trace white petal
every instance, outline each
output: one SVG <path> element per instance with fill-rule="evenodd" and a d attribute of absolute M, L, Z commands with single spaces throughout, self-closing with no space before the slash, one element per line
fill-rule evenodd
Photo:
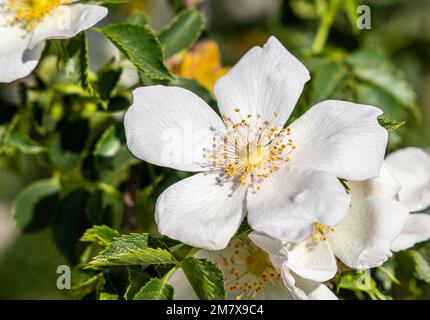
<path fill-rule="evenodd" d="M 282 265 L 287 258 L 287 254 L 286 250 L 281 241 L 272 238 L 263 234 L 253 231 L 248 236 L 254 244 L 266 252 L 269 256 L 273 265 L 280 270 Z"/>
<path fill-rule="evenodd" d="M 398 181 L 394 177 L 391 172 L 388 168 L 387 164 L 384 162 L 381 169 L 379 177 L 370 179 L 363 181 L 353 181 L 347 182 L 349 188 L 354 200 L 364 199 L 370 196 L 382 196 L 390 198 L 397 200 L 399 199 L 399 193 L 402 187 Z"/>
<path fill-rule="evenodd" d="M 422 214 L 416 213 L 418 214 L 410 214 L 407 219 L 405 224 L 400 234 L 396 238 L 392 244 L 391 250 L 395 252 L 408 249 L 412 247 L 417 243 L 429 240 L 430 238 L 430 214 L 420 213 Z"/>
<path fill-rule="evenodd" d="M 342 101 L 328 100 L 315 105 L 291 125 L 291 136 L 297 149 L 291 155 L 291 164 L 298 164 L 308 166 L 318 170 L 329 172 L 340 178 L 351 180 L 364 180 L 378 176 L 381 168 L 387 143 L 388 135 L 387 131 L 378 124 L 377 117 L 382 114 L 381 110 L 372 106 L 362 105 Z"/>
<path fill-rule="evenodd" d="M 259 300 L 292 300 L 296 298 L 294 297 L 286 286 L 282 278 L 279 279 L 275 278 L 270 281 L 270 283 L 268 282 L 262 286 L 262 289 L 258 295 L 257 293 L 256 299 Z"/>
<path fill-rule="evenodd" d="M 283 246 L 281 242 L 263 234 L 253 231 L 255 232 L 251 232 L 248 236 L 252 241 L 252 242 L 263 250 L 270 255 L 273 254 L 280 255 L 283 249 Z"/>
<path fill-rule="evenodd" d="M 326 281 L 334 277 L 337 271 L 337 265 L 334 253 L 330 245 L 329 241 L 325 240 L 326 241 L 320 240 L 314 241 L 311 237 L 306 240 L 297 244 L 292 244 L 288 251 L 288 259 L 286 263 L 286 266 L 299 276 L 311 280 L 319 282 Z"/>
<path fill-rule="evenodd" d="M 170 284 L 174 289 L 174 300 L 197 300 L 199 299 L 195 293 L 183 271 L 182 268 L 177 269 L 171 274 L 166 283 Z"/>
<path fill-rule="evenodd" d="M 211 150 L 214 134 L 224 134 L 226 129 L 221 119 L 200 97 L 189 91 L 178 87 L 150 86 L 137 89 L 133 92 L 134 100 L 133 104 L 125 114 L 124 122 L 128 148 L 135 156 L 150 163 L 186 171 L 203 171 L 208 168 L 201 167 L 209 162 L 204 157 L 204 149 Z"/>
<path fill-rule="evenodd" d="M 350 197 L 337 179 L 333 176 L 327 173 L 299 167 L 289 167 L 272 174 L 261 186 L 261 190 L 253 192 L 248 191 L 247 201 L 248 221 L 254 230 L 265 234 L 284 242 L 288 241 L 295 242 L 304 240 L 312 233 L 314 221 L 329 225 L 335 225 L 346 215 L 350 201 Z"/>
<path fill-rule="evenodd" d="M 251 114 L 255 117 L 250 122 L 256 119 L 257 114 L 261 115 L 263 120 L 270 120 L 274 112 L 279 113 L 278 124 L 282 126 L 290 115 L 303 89 L 304 85 L 310 78 L 309 73 L 305 66 L 286 50 L 280 42 L 274 37 L 270 37 L 264 47 L 255 47 L 245 54 L 237 64 L 223 77 L 216 82 L 214 88 L 214 93 L 217 98 L 219 108 L 221 113 L 229 117 L 235 122 L 240 122 L 240 116 L 234 112 L 234 108 L 240 108 L 242 117 Z"/>
<path fill-rule="evenodd" d="M 290 271 L 286 263 L 284 263 L 281 268 L 282 276 L 284 284 L 291 294 L 295 300 L 309 300 L 309 298 L 304 291 L 300 288 L 296 286 L 296 280 L 295 278 Z"/>
<path fill-rule="evenodd" d="M 32 50 L 27 49 L 31 35 L 26 31 L 18 27 L 0 27 L 1 40 L 0 41 L 0 82 L 11 82 L 28 76 L 36 67 L 38 63 L 44 47 L 44 42 L 41 43 Z"/>
<path fill-rule="evenodd" d="M 311 289 L 307 294 L 311 301 L 312 300 L 339 300 L 339 299 L 326 285 L 322 284 L 318 284 L 318 286 L 314 287 L 312 291 Z"/>
<path fill-rule="evenodd" d="M 409 213 L 407 208 L 399 202 L 389 198 L 377 196 L 372 197 L 359 201 L 355 201 L 353 196 L 352 206 L 349 213 L 343 221 L 335 227 L 335 231 L 328 234 L 328 238 L 336 255 L 343 263 L 352 268 L 360 269 L 365 268 L 372 268 L 380 265 L 388 259 L 392 254 L 390 250 L 393 241 L 402 229 Z"/>
<path fill-rule="evenodd" d="M 296 282 L 296 286 L 303 290 L 307 297 L 311 300 L 338 300 L 338 298 L 326 285 L 310 280 L 306 279 L 294 274 L 295 282 Z"/>
<path fill-rule="evenodd" d="M 400 201 L 409 207 L 412 212 L 423 210 L 430 206 L 430 157 L 426 152 L 421 149 L 413 147 L 408 147 L 394 152 L 387 156 L 386 162 L 393 174 L 403 187 L 400 193 Z"/>
<path fill-rule="evenodd" d="M 164 191 L 157 201 L 156 210 L 156 219 L 158 227 L 160 233 L 193 246 L 213 250 L 221 249 L 226 247 L 230 239 L 236 232 L 244 216 L 243 204 L 247 186 L 236 186 L 232 181 L 221 182 L 216 173 L 200 173 L 174 184 Z"/>
<path fill-rule="evenodd" d="M 62 5 L 56 8 L 38 24 L 34 30 L 31 40 L 29 44 L 29 48 L 33 48 L 43 41 L 51 39 L 66 39 L 74 37 L 76 34 L 93 26 L 107 15 L 108 10 L 104 7 L 94 5 L 78 4 L 72 4 L 68 5 Z"/>

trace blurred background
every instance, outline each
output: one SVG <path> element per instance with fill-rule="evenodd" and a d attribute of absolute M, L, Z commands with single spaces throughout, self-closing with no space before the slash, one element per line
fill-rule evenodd
<path fill-rule="evenodd" d="M 153 207 L 158 194 L 171 184 L 183 178 L 184 174 L 142 163 L 133 158 L 125 147 L 120 115 L 130 103 L 130 90 L 142 80 L 131 64 L 124 61 L 115 47 L 100 33 L 87 31 L 91 73 L 101 79 L 118 76 L 116 87 L 102 103 L 95 102 L 65 82 L 56 64 L 57 49 L 51 45 L 35 75 L 8 85 L 0 84 L 0 141 L 13 125 L 20 129 L 7 144 L 0 144 L 0 299 L 62 299 L 83 298 L 69 291 L 56 288 L 56 267 L 63 264 L 78 266 L 86 250 L 79 240 L 86 228 L 94 224 L 106 224 L 128 231 L 156 231 L 153 219 Z M 166 64 L 174 74 L 199 81 L 212 104 L 211 90 L 214 82 L 251 47 L 264 44 L 270 35 L 274 35 L 309 68 L 312 77 L 294 113 L 299 115 L 312 105 L 327 98 L 340 99 L 375 105 L 383 109 L 387 118 L 405 124 L 391 133 L 388 152 L 406 146 L 430 147 L 430 0 L 375 0 L 371 1 L 295 0 L 142 0 L 110 5 L 108 17 L 100 25 L 144 17 L 156 32 L 161 31 L 177 13 L 186 8 L 197 8 L 206 17 L 206 26 L 197 44 L 188 51 L 179 53 L 168 59 Z M 384 268 L 395 273 L 402 285 L 397 285 L 382 271 L 376 269 L 374 277 L 380 290 L 390 296 L 403 299 L 430 299 L 429 279 L 417 277 L 415 263 L 406 256 L 390 260 Z M 357 7 L 362 4 L 369 6 L 371 13 L 371 28 L 359 30 L 357 26 Z M 344 286 L 343 298 L 370 298 Z M 430 247 L 423 245 L 417 248 L 428 262 Z M 131 213 L 126 203 L 130 190 L 135 205 Z M 17 209 L 26 222 L 16 222 L 12 215 Z M 52 178 L 60 180 L 60 187 Z"/>

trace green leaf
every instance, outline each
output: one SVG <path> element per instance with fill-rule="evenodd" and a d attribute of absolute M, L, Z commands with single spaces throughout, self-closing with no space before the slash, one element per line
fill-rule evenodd
<path fill-rule="evenodd" d="M 175 86 L 181 87 L 190 91 L 191 91 L 197 95 L 201 98 L 207 103 L 209 104 L 214 101 L 214 99 L 211 93 L 202 85 L 197 81 L 192 79 L 180 77 L 175 77 L 170 83 L 170 85 Z"/>
<path fill-rule="evenodd" d="M 173 294 L 174 290 L 172 286 L 157 278 L 153 278 L 143 287 L 141 289 L 134 297 L 133 300 L 173 300 Z"/>
<path fill-rule="evenodd" d="M 98 91 L 101 99 L 104 100 L 108 100 L 111 96 L 111 94 L 118 82 L 120 78 L 122 73 L 122 69 L 120 68 L 113 69 L 109 68 L 106 69 L 99 72 Z"/>
<path fill-rule="evenodd" d="M 149 23 L 149 20 L 145 13 L 141 12 L 137 10 L 134 10 L 130 15 L 127 20 L 128 23 L 139 25 L 144 25 Z"/>
<path fill-rule="evenodd" d="M 382 109 L 384 112 L 384 116 L 391 118 L 399 118 L 401 119 L 405 117 L 403 108 L 392 95 L 381 89 L 371 84 L 363 83 L 358 83 L 355 87 L 357 102 L 364 104 L 372 105 Z"/>
<path fill-rule="evenodd" d="M 126 291 L 123 297 L 127 300 L 132 300 L 133 298 L 140 289 L 152 278 L 150 274 L 145 271 L 144 270 L 145 267 L 141 266 L 129 266 L 127 267 L 128 273 L 128 280 L 129 284 Z"/>
<path fill-rule="evenodd" d="M 177 264 L 176 260 L 172 255 L 158 239 L 147 234 L 132 234 L 128 235 L 124 235 L 115 239 L 97 256 L 90 262 L 90 265 L 98 267 L 105 266 L 117 266 L 138 265 L 161 264 Z"/>
<path fill-rule="evenodd" d="M 10 134 L 10 135 L 7 140 L 8 145 L 16 148 L 21 152 L 25 154 L 37 154 L 46 151 L 46 147 L 42 146 L 37 142 L 24 135 L 24 134 L 20 132 L 15 131 Z"/>
<path fill-rule="evenodd" d="M 346 75 L 346 69 L 341 65 L 330 59 L 325 63 L 318 67 L 313 78 L 311 87 L 310 100 L 310 104 L 312 105 L 318 102 L 320 102 L 328 98 L 332 93 L 339 85 Z"/>
<path fill-rule="evenodd" d="M 343 289 L 353 291 L 357 293 L 364 292 L 368 294 L 371 299 L 377 299 L 384 300 L 391 299 L 391 297 L 385 295 L 379 291 L 374 280 L 369 272 L 346 271 L 334 279 L 337 287 L 337 291 Z"/>
<path fill-rule="evenodd" d="M 85 90 L 91 94 L 94 94 L 94 91 L 90 83 L 89 78 L 88 48 L 87 40 L 84 32 L 81 32 L 76 36 L 69 41 L 66 48 L 68 57 L 65 63 L 65 71 L 70 80 L 75 83 L 81 86 Z"/>
<path fill-rule="evenodd" d="M 56 134 L 51 137 L 51 138 L 48 142 L 48 151 L 50 159 L 54 167 L 64 172 L 69 171 L 76 167 L 80 159 L 80 154 L 66 150 L 62 148 L 60 135 Z"/>
<path fill-rule="evenodd" d="M 196 294 L 200 299 L 205 300 L 225 299 L 224 277 L 222 271 L 212 262 L 205 259 L 197 259 L 193 257 L 187 257 L 182 262 L 182 266 L 183 270 Z"/>
<path fill-rule="evenodd" d="M 120 140 L 116 135 L 116 125 L 112 125 L 106 129 L 100 138 L 97 142 L 93 154 L 96 156 L 107 157 L 111 157 L 116 155 L 121 148 L 121 144 Z"/>
<path fill-rule="evenodd" d="M 353 67 L 353 71 L 357 78 L 361 80 L 372 84 L 387 92 L 397 99 L 401 103 L 407 106 L 411 106 L 415 104 L 416 95 L 410 83 L 406 79 L 405 75 L 380 53 L 369 50 L 363 49 L 349 56 L 346 61 Z"/>
<path fill-rule="evenodd" d="M 62 198 L 58 210 L 59 214 L 57 215 L 53 225 L 53 235 L 57 247 L 69 261 L 69 263 L 76 264 L 78 261 L 78 246 L 80 245 L 78 242 L 83 233 L 91 226 L 86 217 L 85 210 L 86 202 L 89 194 L 86 190 L 79 188 Z"/>
<path fill-rule="evenodd" d="M 119 23 L 117 24 L 111 24 L 102 29 L 103 34 L 110 39 L 113 43 L 129 60 L 133 62 L 140 71 L 152 79 L 163 80 L 168 80 L 172 77 L 170 73 L 163 63 L 164 59 L 163 51 L 159 41 L 148 25 L 138 25 L 126 23 Z"/>
<path fill-rule="evenodd" d="M 405 124 L 405 121 L 398 121 L 389 119 L 382 117 L 378 117 L 378 121 L 380 125 L 390 132 L 396 130 Z"/>
<path fill-rule="evenodd" d="M 205 20 L 202 14 L 198 10 L 188 9 L 190 10 L 185 10 L 178 14 L 164 30 L 159 34 L 159 38 L 164 50 L 166 58 L 173 56 L 176 53 L 191 47 L 199 37 L 203 30 L 205 25 Z"/>
<path fill-rule="evenodd" d="M 117 294 L 115 294 L 107 292 L 102 292 L 101 294 L 100 292 L 99 300 L 119 300 L 119 295 Z"/>
<path fill-rule="evenodd" d="M 409 251 L 404 251 L 400 253 L 396 256 L 396 261 L 404 271 L 409 271 L 412 275 L 414 277 L 427 283 L 430 283 L 430 265 L 421 253 L 417 251 L 413 250 L 407 250 Z"/>
<path fill-rule="evenodd" d="M 18 228 L 22 230 L 28 226 L 32 221 L 36 206 L 41 200 L 56 193 L 60 192 L 60 184 L 58 180 L 54 179 L 48 179 L 44 180 L 40 180 L 31 184 L 24 189 L 16 198 L 13 204 L 13 214 Z"/>
<path fill-rule="evenodd" d="M 115 230 L 103 225 L 104 226 L 94 226 L 86 231 L 82 237 L 81 237 L 80 241 L 86 242 L 90 242 L 98 244 L 101 246 L 105 247 L 110 243 L 112 242 L 114 238 L 120 236 L 120 234 Z"/>

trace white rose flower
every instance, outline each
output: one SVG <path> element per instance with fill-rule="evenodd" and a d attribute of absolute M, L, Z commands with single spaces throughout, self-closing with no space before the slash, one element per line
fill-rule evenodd
<path fill-rule="evenodd" d="M 341 101 L 324 101 L 316 105 L 289 126 L 284 127 L 306 83 L 310 78 L 306 67 L 286 50 L 276 38 L 271 37 L 263 47 L 254 47 L 223 77 L 216 82 L 214 91 L 222 117 L 218 116 L 204 101 L 190 91 L 176 87 L 154 86 L 139 88 L 134 91 L 134 103 L 126 113 L 124 121 L 128 147 L 135 156 L 150 163 L 185 171 L 200 172 L 175 184 L 164 191 L 157 201 L 156 219 L 160 233 L 194 246 L 212 250 L 225 248 L 246 214 L 253 229 L 283 241 L 300 241 L 312 234 L 314 222 L 335 225 L 347 214 L 350 198 L 338 179 L 363 180 L 378 176 L 385 152 L 388 135 L 376 119 L 383 112 L 378 108 Z"/>
<path fill-rule="evenodd" d="M 293 299 L 308 300 L 337 300 L 336 295 L 323 284 L 301 278 L 290 271 L 284 264 L 287 258 L 280 242 L 253 231 L 249 236 L 252 241 L 248 239 L 236 239 L 231 241 L 226 249 L 215 251 L 199 250 L 194 256 L 198 258 L 205 258 L 217 264 L 223 271 L 225 278 L 225 286 L 227 294 L 227 299 L 255 300 L 289 300 Z M 182 269 L 176 269 L 166 281 L 175 288 L 175 299 L 189 300 L 198 298 L 189 283 Z"/>
<path fill-rule="evenodd" d="M 413 213 L 426 209 L 430 206 L 430 156 L 424 151 L 415 147 L 409 147 L 394 152 L 387 156 L 385 162 L 387 167 L 402 187 L 399 192 L 399 201 L 408 207 L 411 213 L 408 217 L 402 231 L 394 241 L 391 249 L 394 251 L 401 251 L 412 247 L 417 243 L 430 240 L 430 215 L 425 213 Z"/>
<path fill-rule="evenodd" d="M 336 257 L 349 267 L 357 269 L 378 267 L 392 255 L 392 251 L 399 251 L 407 249 L 420 242 L 430 239 L 430 215 L 423 213 L 408 214 L 414 211 L 422 210 L 430 206 L 430 156 L 418 148 L 407 148 L 395 152 L 387 156 L 381 171 L 380 177 L 363 182 L 348 182 L 352 198 L 351 209 L 345 218 L 335 226 L 328 226 L 320 224 L 314 224 L 314 234 L 302 243 L 285 245 L 288 255 L 287 267 L 303 277 L 317 281 L 325 281 L 331 278 L 336 274 L 337 268 Z"/>
<path fill-rule="evenodd" d="M 38 63 L 45 45 L 45 40 L 54 39 L 66 39 L 74 37 L 76 34 L 93 26 L 107 15 L 107 9 L 100 6 L 76 3 L 76 1 L 64 0 L 0 0 L 0 82 L 10 82 L 27 76 L 35 69 Z"/>

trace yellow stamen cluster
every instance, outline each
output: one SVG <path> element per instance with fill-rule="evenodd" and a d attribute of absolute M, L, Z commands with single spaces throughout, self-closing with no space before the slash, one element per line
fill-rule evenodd
<path fill-rule="evenodd" d="M 256 299 L 257 294 L 260 293 L 264 286 L 269 285 L 274 289 L 278 288 L 278 282 L 281 278 L 280 272 L 273 267 L 267 254 L 261 249 L 250 243 L 246 243 L 241 240 L 235 240 L 230 243 L 227 250 L 219 254 L 219 262 L 220 266 L 224 271 L 226 278 L 227 292 L 235 296 L 235 300 L 243 300 Z"/>
<path fill-rule="evenodd" d="M 267 179 L 270 174 L 279 170 L 280 166 L 290 161 L 290 155 L 296 148 L 293 141 L 290 128 L 283 128 L 277 124 L 279 115 L 275 111 L 270 120 L 264 120 L 260 114 L 255 115 L 249 114 L 242 116 L 240 108 L 234 108 L 234 112 L 240 117 L 235 117 L 238 121 L 234 121 L 225 115 L 222 117 L 228 130 L 227 136 L 218 136 L 214 137 L 212 150 L 205 150 L 204 157 L 210 161 L 210 166 L 222 169 L 226 176 L 235 178 L 236 176 L 238 183 L 244 185 L 251 183 L 256 191 L 261 189 L 260 183 Z"/>
<path fill-rule="evenodd" d="M 314 228 L 312 238 L 315 241 L 320 241 L 318 240 L 325 241 L 327 240 L 327 234 L 335 231 L 335 228 L 330 226 L 327 226 L 323 224 L 319 223 L 314 223 L 313 230 Z"/>
<path fill-rule="evenodd" d="M 7 22 L 11 25 L 16 24 L 20 25 L 28 30 L 32 30 L 44 17 L 52 13 L 55 8 L 63 4 L 67 4 L 70 0 L 10 0 L 6 2 L 6 5 L 0 5 L 0 11 L 10 13 L 14 16 L 12 19 Z"/>

